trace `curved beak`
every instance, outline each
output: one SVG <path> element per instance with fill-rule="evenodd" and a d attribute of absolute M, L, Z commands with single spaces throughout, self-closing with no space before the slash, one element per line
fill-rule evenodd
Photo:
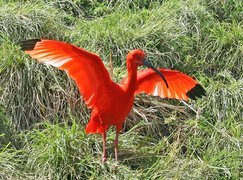
<path fill-rule="evenodd" d="M 157 69 L 146 59 L 144 59 L 143 64 L 143 65 L 147 66 L 147 67 L 152 69 L 153 70 L 162 78 L 165 83 L 166 87 L 169 88 L 168 84 L 165 78 L 161 72 Z"/>

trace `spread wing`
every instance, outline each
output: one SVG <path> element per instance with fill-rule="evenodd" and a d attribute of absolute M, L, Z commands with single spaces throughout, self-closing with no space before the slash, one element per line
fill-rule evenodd
<path fill-rule="evenodd" d="M 105 84 L 111 82 L 110 76 L 102 62 L 101 58 L 97 55 L 75 46 L 64 42 L 60 42 L 52 40 L 40 39 L 33 39 L 21 42 L 21 46 L 23 50 L 33 58 L 38 60 L 40 62 L 51 65 L 65 71 L 76 83 L 85 101 L 89 108 L 92 108 L 99 95 L 99 87 L 106 87 Z"/>
<path fill-rule="evenodd" d="M 206 92 L 202 86 L 195 80 L 189 76 L 181 72 L 180 71 L 160 68 L 158 70 L 163 74 L 168 83 L 169 88 L 167 88 L 164 82 L 158 74 L 156 73 L 151 69 L 147 69 L 138 71 L 137 78 L 137 88 L 135 92 L 135 94 L 144 93 L 155 96 L 159 96 L 162 98 L 172 98 L 182 100 L 188 100 L 189 98 L 194 100 L 197 98 L 201 98 L 201 97 L 206 95 Z M 126 83 L 126 79 L 122 82 Z"/>

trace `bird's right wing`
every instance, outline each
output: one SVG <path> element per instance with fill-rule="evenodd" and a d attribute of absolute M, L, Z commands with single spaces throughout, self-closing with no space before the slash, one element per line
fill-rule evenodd
<path fill-rule="evenodd" d="M 105 87 L 109 88 L 108 84 L 112 81 L 100 57 L 97 55 L 75 46 L 64 42 L 60 42 L 52 40 L 40 39 L 33 39 L 21 42 L 21 46 L 23 50 L 33 58 L 38 60 L 40 62 L 51 65 L 65 71 L 76 83 L 85 101 L 89 108 L 92 108 L 94 104 L 99 100 L 98 96 L 102 96 L 105 91 Z M 102 92 L 99 91 L 102 89 Z"/>

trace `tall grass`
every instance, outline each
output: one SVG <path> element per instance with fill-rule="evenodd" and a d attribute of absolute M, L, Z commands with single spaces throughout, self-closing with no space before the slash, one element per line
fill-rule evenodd
<path fill-rule="evenodd" d="M 68 1 L 45 0 L 41 1 L 0 1 L 0 132 L 0 178 L 5 179 L 141 179 L 239 179 L 243 177 L 242 150 L 243 137 L 242 110 L 243 88 L 242 73 L 243 69 L 242 56 L 243 31 L 241 10 L 242 4 L 241 0 L 225 1 L 212 1 L 188 0 L 152 1 L 148 0 L 140 1 Z M 125 62 L 126 52 L 137 47 L 145 50 L 153 64 L 157 66 L 175 68 L 196 77 L 207 90 L 207 97 L 188 103 L 195 109 L 196 113 L 182 103 L 174 100 L 165 100 L 155 97 L 148 97 L 143 95 L 136 97 L 133 109 L 126 121 L 120 138 L 119 166 L 114 162 L 113 146 L 114 132 L 112 128 L 108 133 L 108 152 L 109 160 L 105 165 L 100 162 L 101 150 L 101 136 L 84 134 L 84 128 L 89 118 L 89 113 L 74 83 L 61 71 L 34 62 L 20 50 L 18 42 L 29 38 L 47 38 L 67 41 L 99 54 L 102 58 L 105 64 L 109 64 L 109 57 L 111 52 L 114 69 L 114 81 L 119 82 L 122 77 L 126 75 Z"/>

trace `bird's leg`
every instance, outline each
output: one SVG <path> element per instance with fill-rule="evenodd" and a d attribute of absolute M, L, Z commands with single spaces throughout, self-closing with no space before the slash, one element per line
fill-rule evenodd
<path fill-rule="evenodd" d="M 105 162 L 107 159 L 106 146 L 106 132 L 104 131 L 102 135 L 103 147 L 102 161 Z"/>
<path fill-rule="evenodd" d="M 118 161 L 118 140 L 119 132 L 120 131 L 116 130 L 116 134 L 114 142 L 114 148 L 115 156 L 115 160 Z"/>

